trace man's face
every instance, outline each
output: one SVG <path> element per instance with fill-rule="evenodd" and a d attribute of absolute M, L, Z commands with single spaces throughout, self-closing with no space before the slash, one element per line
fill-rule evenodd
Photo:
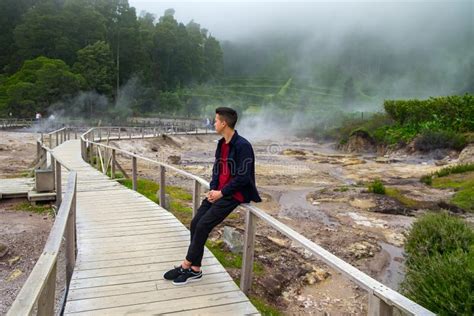
<path fill-rule="evenodd" d="M 215 121 L 214 126 L 217 133 L 220 134 L 222 133 L 224 129 L 227 124 L 224 120 L 221 120 L 219 114 L 216 114 L 215 119 Z"/>

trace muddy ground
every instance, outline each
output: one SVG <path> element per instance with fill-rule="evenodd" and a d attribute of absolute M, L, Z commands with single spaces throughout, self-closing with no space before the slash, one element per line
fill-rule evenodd
<path fill-rule="evenodd" d="M 316 142 L 310 139 L 291 138 L 277 141 L 271 140 L 253 142 L 257 162 L 256 171 L 257 185 L 264 199 L 258 206 L 303 235 L 396 291 L 403 279 L 403 252 L 404 234 L 416 218 L 427 211 L 439 211 L 438 201 L 448 201 L 454 192 L 430 188 L 419 182 L 419 177 L 441 168 L 437 165 L 456 163 L 457 152 L 445 152 L 443 157 L 426 155 L 410 155 L 400 152 L 380 157 L 373 154 L 346 154 L 335 149 L 335 144 Z M 257 277 L 253 291 L 271 302 L 286 313 L 319 313 L 323 311 L 337 313 L 365 314 L 367 306 L 366 292 L 298 247 L 266 225 L 258 223 L 256 257 L 265 267 L 265 275 Z M 209 180 L 218 135 L 176 136 L 157 139 L 115 142 L 116 146 L 152 158 L 175 165 Z M 399 190 L 403 195 L 416 200 L 418 207 L 409 208 L 392 198 L 368 193 L 365 183 L 380 178 L 388 186 Z M 237 220 L 228 220 L 216 230 L 211 238 L 220 239 L 224 225 L 232 226 L 242 230 L 244 221 L 243 211 Z M 159 172 L 153 165 L 139 162 L 140 175 L 158 181 Z M 167 183 L 192 189 L 192 182 L 178 175 L 168 174 Z M 130 161 L 122 159 L 122 164 L 130 166 Z M 238 278 L 239 271 L 230 271 Z"/>
<path fill-rule="evenodd" d="M 253 142 L 257 164 L 256 171 L 257 185 L 264 201 L 257 206 L 314 242 L 395 290 L 403 278 L 403 235 L 418 216 L 436 207 L 439 200 L 448 200 L 453 193 L 447 190 L 437 190 L 421 184 L 418 178 L 439 168 L 432 157 L 395 153 L 391 156 L 380 157 L 370 154 L 346 154 L 334 149 L 334 144 L 316 142 L 310 139 L 289 138 L 284 140 L 260 141 Z M 256 260 L 264 266 L 264 272 L 255 278 L 252 291 L 287 314 L 328 312 L 333 313 L 365 314 L 367 309 L 366 292 L 260 221 L 257 227 Z M 0 204 L 1 228 L 0 241 L 7 240 L 12 250 L 0 263 L 2 301 L 0 314 L 15 296 L 40 253 L 49 232 L 51 220 L 35 214 L 12 211 L 11 205 L 2 203 Z M 172 164 L 209 180 L 218 135 L 164 137 L 156 139 L 112 142 L 115 146 Z M 0 132 L 0 178 L 19 176 L 31 164 L 35 153 L 34 134 Z M 364 183 L 378 178 L 385 183 L 428 207 L 417 209 L 408 209 L 393 199 L 368 193 Z M 244 213 L 237 209 L 235 218 L 229 219 L 214 232 L 210 239 L 221 239 L 224 225 L 231 226 L 242 232 Z M 156 166 L 139 161 L 139 175 L 157 180 L 160 175 Z M 172 173 L 167 173 L 167 183 L 192 190 L 192 182 Z M 456 162 L 456 153 L 449 153 L 444 162 L 451 163 Z M 118 157 L 123 167 L 129 170 L 130 160 Z M 12 281 L 7 282 L 16 268 L 23 272 Z M 21 259 L 12 265 L 8 261 L 18 255 Z M 239 270 L 229 270 L 233 276 L 239 277 Z"/>

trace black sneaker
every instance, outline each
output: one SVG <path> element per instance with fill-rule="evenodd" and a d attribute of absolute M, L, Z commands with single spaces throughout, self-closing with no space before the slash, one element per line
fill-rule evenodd
<path fill-rule="evenodd" d="M 184 273 L 185 270 L 181 266 L 175 266 L 174 269 L 172 269 L 163 274 L 163 278 L 171 281 L 175 279 L 179 276 Z"/>
<path fill-rule="evenodd" d="M 178 277 L 174 279 L 173 284 L 174 285 L 184 285 L 188 283 L 189 282 L 193 282 L 198 281 L 202 279 L 202 270 L 198 272 L 196 272 L 191 269 L 183 269 L 183 273 L 181 273 Z"/>

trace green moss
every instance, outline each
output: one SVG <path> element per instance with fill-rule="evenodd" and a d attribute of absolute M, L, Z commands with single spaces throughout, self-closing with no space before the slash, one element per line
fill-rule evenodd
<path fill-rule="evenodd" d="M 405 206 L 411 208 L 419 208 L 420 206 L 420 202 L 416 200 L 409 198 L 405 196 L 398 190 L 394 188 L 386 188 L 385 191 L 387 196 L 391 197 L 395 199 Z"/>

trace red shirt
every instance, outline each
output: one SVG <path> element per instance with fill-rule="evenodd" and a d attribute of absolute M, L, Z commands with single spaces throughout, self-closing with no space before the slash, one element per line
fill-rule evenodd
<path fill-rule="evenodd" d="M 229 144 L 223 142 L 221 146 L 221 155 L 219 163 L 219 173 L 218 190 L 222 190 L 231 180 L 232 179 L 229 166 L 228 167 L 227 160 L 229 152 Z M 243 195 L 239 192 L 235 192 L 232 197 L 241 203 L 243 203 L 244 199 Z"/>

